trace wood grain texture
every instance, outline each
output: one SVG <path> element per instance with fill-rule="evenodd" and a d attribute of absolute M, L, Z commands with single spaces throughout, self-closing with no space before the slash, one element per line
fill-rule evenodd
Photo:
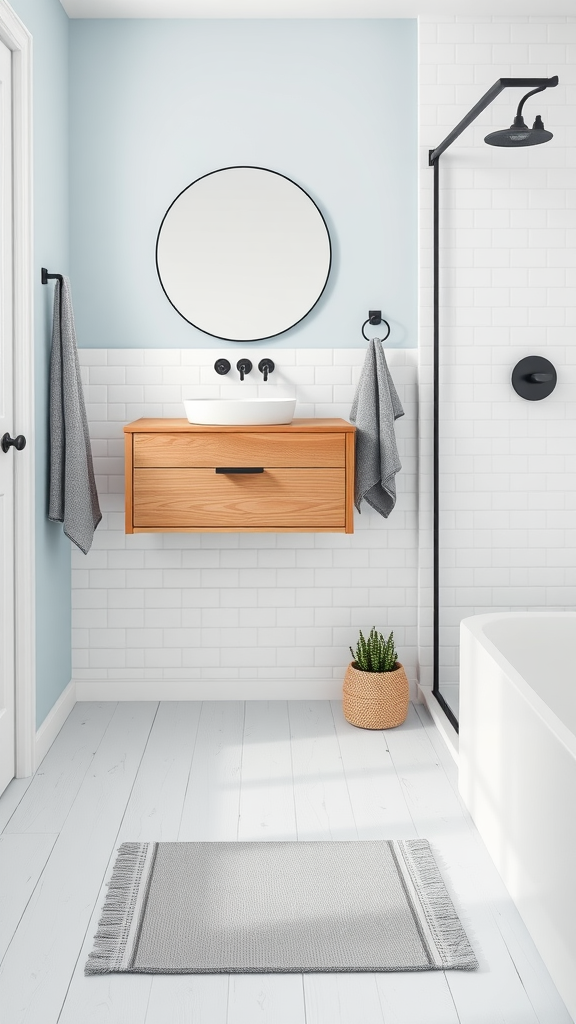
<path fill-rule="evenodd" d="M 196 705 L 200 712 L 196 732 L 189 745 L 191 763 L 186 791 L 181 804 L 181 817 L 177 838 L 181 841 L 211 841 L 236 839 L 238 834 L 240 779 L 243 740 L 244 706 L 241 702 L 205 702 Z M 203 976 L 198 975 L 176 978 L 153 977 L 145 1019 L 146 1024 L 205 1024 L 229 1024 L 229 975 Z M 134 1019 L 134 1024 L 141 1024 L 141 1020 Z"/>
<path fill-rule="evenodd" d="M 134 1024 L 229 1024 L 229 977 L 225 975 L 202 975 L 162 976 L 158 975 L 151 978 L 151 989 L 145 1017 L 134 1018 Z M 109 1017 L 109 1024 L 132 1024 L 132 1018 L 120 1017 Z M 102 1018 L 93 1024 L 102 1024 Z M 121 975 L 119 979 L 125 979 L 127 975 Z"/>
<path fill-rule="evenodd" d="M 0 833 L 4 830 L 7 824 L 10 820 L 28 788 L 32 782 L 33 776 L 25 778 L 13 779 L 8 786 L 0 796 Z"/>
<path fill-rule="evenodd" d="M 123 842 L 173 841 L 177 839 L 200 713 L 201 704 L 193 702 L 165 702 L 159 706 L 119 831 L 115 839 L 106 871 L 106 884 L 109 880 L 116 857 L 117 847 Z M 113 1024 L 144 1024 L 151 995 L 152 979 L 149 975 L 138 979 L 124 975 L 108 975 L 100 977 L 85 977 L 84 966 L 93 945 L 93 939 L 102 910 L 106 889 L 103 884 L 89 924 L 60 1019 L 58 1024 L 99 1024 L 104 1020 Z"/>
<path fill-rule="evenodd" d="M 289 717 L 286 701 L 246 701 L 243 737 L 239 818 L 237 838 L 242 841 L 293 841 L 297 840 Z M 264 975 L 231 976 L 230 988 L 228 1024 L 307 1024 L 302 974 L 284 975 Z"/>
<path fill-rule="evenodd" d="M 238 839 L 244 841 L 293 841 L 297 839 L 293 789 L 292 759 L 290 740 L 290 728 L 287 703 L 283 701 L 246 701 L 241 780 L 240 811 Z"/>
<path fill-rule="evenodd" d="M 6 827 L 6 833 L 53 833 L 61 830 L 74 803 L 75 799 L 114 714 L 116 705 L 112 702 L 86 704 L 76 703 L 58 735 L 58 744 L 54 743 L 45 757 Z"/>
<path fill-rule="evenodd" d="M 346 521 L 345 532 L 351 535 L 354 531 L 354 501 L 355 479 L 355 433 L 346 433 L 345 438 L 345 458 L 346 472 L 345 491 Z"/>
<path fill-rule="evenodd" d="M 330 704 L 322 701 L 291 701 L 288 706 L 289 712 L 297 835 L 298 840 L 355 840 L 358 836 Z"/>
<path fill-rule="evenodd" d="M 329 418 L 293 420 L 291 424 L 263 426 L 209 426 L 190 424 L 186 419 L 139 419 L 125 427 L 126 532 L 291 532 L 354 532 L 353 508 L 355 427 L 345 420 Z M 213 472 L 217 467 L 262 467 L 264 474 L 228 476 Z"/>
<path fill-rule="evenodd" d="M 133 532 L 133 435 L 127 432 L 125 435 L 125 533 L 129 534 Z"/>
<path fill-rule="evenodd" d="M 338 418 L 295 418 L 288 424 L 264 425 L 260 424 L 248 425 L 206 425 L 193 424 L 184 418 L 141 418 L 124 426 L 124 432 L 129 433 L 140 432 L 163 433 L 168 432 L 203 433 L 210 434 L 248 432 L 262 433 L 263 429 L 268 433 L 286 433 L 318 431 L 323 432 L 355 432 L 355 426 L 344 419 Z"/>
<path fill-rule="evenodd" d="M 230 982 L 227 1024 L 307 1024 L 302 979 L 302 975 L 231 975 Z"/>
<path fill-rule="evenodd" d="M 167 433 L 161 434 L 136 433 L 132 435 L 134 440 L 134 466 L 140 468 L 183 467 L 251 466 L 282 467 L 345 467 L 345 434 L 312 432 L 299 434 L 277 433 L 192 434 Z"/>
<path fill-rule="evenodd" d="M 416 833 L 386 742 L 387 730 L 368 730 L 353 727 L 346 721 L 342 708 L 342 701 L 332 701 L 331 706 L 342 764 L 347 779 L 348 791 L 353 806 L 355 822 L 359 838 L 364 840 L 399 839 L 416 838 Z"/>
<path fill-rule="evenodd" d="M 132 532 L 136 534 L 153 533 L 235 533 L 239 534 L 250 533 L 281 533 L 285 532 L 296 533 L 345 533 L 345 527 L 319 527 L 315 526 L 293 527 L 262 526 L 242 527 L 234 525 L 226 527 L 209 527 L 205 526 L 193 527 L 134 527 Z"/>
<path fill-rule="evenodd" d="M 0 969 L 0 1004 L 6 1024 L 52 1024 L 58 1020 L 90 918 L 143 754 L 157 706 L 154 702 L 136 703 L 119 704 L 83 781 L 46 866 L 27 906 Z"/>
<path fill-rule="evenodd" d="M 216 474 L 212 469 L 135 469 L 134 474 L 134 525 L 140 527 L 232 527 L 236 525 L 256 527 L 266 526 L 279 528 L 327 526 L 341 528 L 345 527 L 344 469 L 270 469 L 261 474 L 239 475 Z"/>
<path fill-rule="evenodd" d="M 389 1024 L 389 1018 L 383 1016 L 374 974 L 350 974 L 346 976 L 335 974 L 306 974 L 303 979 L 304 983 L 306 1014 L 306 1024 L 371 1024 Z"/>
<path fill-rule="evenodd" d="M 294 799 L 298 836 L 300 840 L 351 840 L 359 838 L 347 779 L 330 703 L 312 701 L 308 702 L 289 702 L 289 709 L 294 785 Z M 342 976 L 311 973 L 303 976 L 307 1024 L 350 1024 L 357 1020 L 365 1024 L 383 1024 L 374 974 L 349 975 L 345 980 Z M 376 749 L 385 754 L 385 743 L 380 742 Z M 326 767 L 319 772 L 320 762 Z"/>
<path fill-rule="evenodd" d="M 386 741 L 394 730 L 374 731 L 351 727 L 344 717 L 341 701 L 332 701 L 331 705 L 343 766 L 359 839 L 366 840 L 401 838 L 406 839 L 417 838 L 417 833 Z M 426 973 L 424 990 L 416 973 L 392 973 L 374 975 L 375 986 L 381 1013 L 386 1024 L 421 1024 L 422 1005 L 426 1005 L 426 1024 L 458 1024 L 458 1016 L 455 1010 L 444 971 Z M 342 1020 L 350 1020 L 353 1012 L 350 989 L 346 986 L 338 1005 L 346 1007 Z M 330 994 L 325 992 L 320 1005 L 330 1005 Z M 363 995 L 367 1001 L 375 998 L 371 990 Z M 328 1020 L 317 1012 L 318 1021 Z M 311 1015 L 310 1024 L 316 1019 Z"/>
<path fill-rule="evenodd" d="M 182 815 L 178 835 L 178 841 L 236 841 L 238 834 L 241 772 L 245 706 L 241 701 L 204 701 L 202 706 L 187 789 L 182 808 Z"/>
<path fill-rule="evenodd" d="M 10 885 L 0 885 L 0 962 L 4 956 L 28 902 L 37 884 L 57 838 L 57 834 L 12 834 L 0 836 L 0 880 L 10 879 Z"/>

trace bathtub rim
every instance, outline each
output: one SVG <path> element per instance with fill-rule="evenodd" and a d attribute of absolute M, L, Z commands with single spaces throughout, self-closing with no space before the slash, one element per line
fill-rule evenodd
<path fill-rule="evenodd" d="M 524 612 L 509 611 L 505 612 L 492 612 L 469 616 L 461 620 L 460 627 L 461 638 L 465 629 L 485 649 L 500 670 L 504 672 L 511 684 L 557 738 L 564 748 L 576 759 L 576 737 L 559 717 L 536 692 L 490 638 L 486 635 L 484 627 L 494 621 L 505 619 L 565 618 L 574 620 L 576 626 L 576 611 L 536 611 Z M 462 639 L 460 645 L 460 687 L 463 683 L 462 660 Z M 459 721 L 462 727 L 462 715 Z"/>

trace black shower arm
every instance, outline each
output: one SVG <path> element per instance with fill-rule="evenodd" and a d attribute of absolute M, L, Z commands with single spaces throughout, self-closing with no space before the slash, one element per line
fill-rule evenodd
<path fill-rule="evenodd" d="M 539 91 L 558 85 L 558 75 L 547 79 L 537 78 L 502 78 L 496 81 L 484 95 L 437 147 L 429 152 L 429 166 L 433 166 L 442 154 L 462 133 L 479 115 L 482 111 L 487 108 L 503 90 L 510 87 L 517 87 L 526 88 L 535 87 Z"/>
<path fill-rule="evenodd" d="M 523 96 L 518 105 L 516 117 L 517 119 L 521 119 L 524 105 L 528 98 L 540 92 L 544 91 L 547 87 L 546 85 L 542 85 L 532 90 Z"/>

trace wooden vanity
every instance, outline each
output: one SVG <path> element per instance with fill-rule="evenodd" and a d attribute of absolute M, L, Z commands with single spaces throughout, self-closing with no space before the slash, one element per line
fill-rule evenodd
<path fill-rule="evenodd" d="M 353 532 L 354 457 L 355 427 L 343 419 L 295 419 L 286 425 L 210 426 L 191 424 L 186 419 L 142 418 L 125 427 L 126 533 L 157 532 Z"/>

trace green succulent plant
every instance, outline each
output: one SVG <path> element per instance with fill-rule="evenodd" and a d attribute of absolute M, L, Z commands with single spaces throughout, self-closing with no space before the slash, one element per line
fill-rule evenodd
<path fill-rule="evenodd" d="M 359 632 L 359 638 L 355 651 L 350 647 L 352 656 L 359 669 L 368 672 L 389 672 L 395 669 L 397 662 L 397 651 L 395 650 L 393 633 L 392 631 L 387 639 L 372 626 L 369 636 L 365 638 L 361 630 Z"/>

